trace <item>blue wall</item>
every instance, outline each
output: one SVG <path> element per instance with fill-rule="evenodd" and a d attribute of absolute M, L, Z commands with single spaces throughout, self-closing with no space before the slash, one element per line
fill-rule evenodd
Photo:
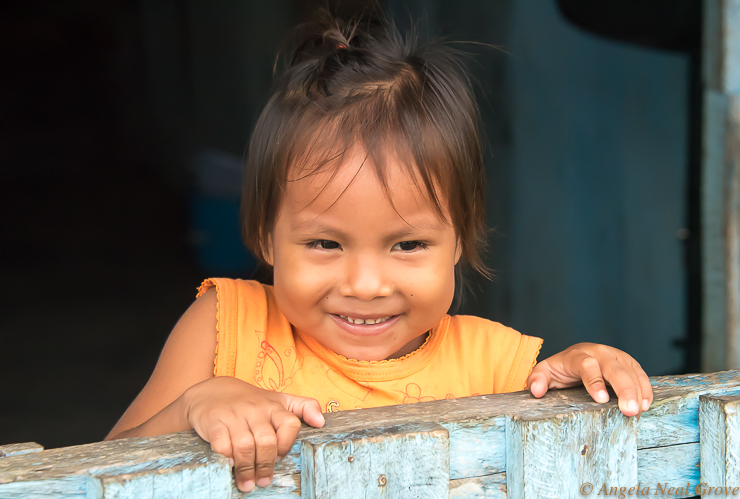
<path fill-rule="evenodd" d="M 685 336 L 685 277 L 682 242 L 676 232 L 684 226 L 687 159 L 688 59 L 683 55 L 651 50 L 594 37 L 567 24 L 560 16 L 553 1 L 517 0 L 512 5 L 507 81 L 510 94 L 513 137 L 510 182 L 510 324 L 519 330 L 546 338 L 543 356 L 584 340 L 609 344 L 630 352 L 651 375 L 677 371 L 683 362 L 682 351 L 674 346 L 674 340 Z"/>

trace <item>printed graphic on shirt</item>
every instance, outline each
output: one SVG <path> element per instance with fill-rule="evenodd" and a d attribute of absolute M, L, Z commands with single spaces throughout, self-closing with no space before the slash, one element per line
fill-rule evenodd
<path fill-rule="evenodd" d="M 338 408 L 341 404 L 337 401 L 332 400 L 334 401 L 329 401 L 326 406 L 326 412 L 338 412 Z"/>
<path fill-rule="evenodd" d="M 303 356 L 293 347 L 289 347 L 284 350 L 282 354 L 267 341 L 263 332 L 254 330 L 260 342 L 260 352 L 258 353 L 255 372 L 255 383 L 261 388 L 273 391 L 282 392 L 293 383 L 293 377 L 301 368 L 303 364 Z"/>
<path fill-rule="evenodd" d="M 407 383 L 405 392 L 399 392 L 404 395 L 404 397 L 401 404 L 405 404 L 421 402 L 432 401 L 436 400 L 436 398 L 431 396 L 422 396 L 422 391 L 419 385 L 415 383 Z"/>

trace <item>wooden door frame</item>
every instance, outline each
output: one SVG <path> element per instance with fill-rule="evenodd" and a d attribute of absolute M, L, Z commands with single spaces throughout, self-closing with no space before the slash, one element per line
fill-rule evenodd
<path fill-rule="evenodd" d="M 703 32 L 702 63 L 703 101 L 701 214 L 702 230 L 702 371 L 706 372 L 740 367 L 740 0 L 703 0 Z"/>

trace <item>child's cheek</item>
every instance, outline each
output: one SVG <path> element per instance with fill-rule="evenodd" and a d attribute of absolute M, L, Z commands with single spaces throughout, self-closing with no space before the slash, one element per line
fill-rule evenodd
<path fill-rule="evenodd" d="M 443 264 L 422 269 L 405 269 L 396 273 L 397 289 L 401 289 L 413 305 L 421 307 L 434 307 L 447 309 L 448 305 L 444 305 L 449 301 L 451 303 L 454 293 L 455 282 L 454 277 L 454 267 L 449 268 Z"/>
<path fill-rule="evenodd" d="M 277 293 L 279 287 L 283 296 L 290 297 L 291 302 L 313 302 L 328 295 L 331 285 L 330 279 L 337 273 L 328 271 L 325 264 L 314 261 L 306 256 L 305 251 L 301 249 L 289 254 L 283 254 L 280 259 L 276 261 L 274 272 L 274 281 Z"/>

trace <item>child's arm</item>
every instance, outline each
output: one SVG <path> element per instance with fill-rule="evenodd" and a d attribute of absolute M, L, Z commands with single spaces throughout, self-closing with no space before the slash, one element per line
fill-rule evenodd
<path fill-rule="evenodd" d="M 184 416 L 182 395 L 188 388 L 212 377 L 213 359 L 216 346 L 216 293 L 209 291 L 191 305 L 176 324 L 165 345 L 152 375 L 143 389 L 105 439 L 122 438 L 157 435 L 190 429 Z"/>
<path fill-rule="evenodd" d="M 653 399 L 652 388 L 648 377 L 642 368 L 631 356 L 620 350 L 604 345 L 589 343 L 579 343 L 537 364 L 533 369 L 527 381 L 527 385 L 535 397 L 541 397 L 551 388 L 563 388 L 583 384 L 596 402 L 605 403 L 610 399 L 605 386 L 605 381 L 611 385 L 618 397 L 620 410 L 627 416 L 640 415 L 642 411 L 647 411 Z"/>
<path fill-rule="evenodd" d="M 242 491 L 250 491 L 256 483 L 262 487 L 270 483 L 276 457 L 284 457 L 290 449 L 300 428 L 300 418 L 314 426 L 322 427 L 324 420 L 318 402 L 313 399 L 266 391 L 237 379 L 228 377 L 213 378 L 213 366 L 216 343 L 216 291 L 211 289 L 193 303 L 178 322 L 166 343 L 154 372 L 144 388 L 105 439 L 109 439 L 156 435 L 193 429 L 218 452 L 234 460 L 237 484 Z"/>

